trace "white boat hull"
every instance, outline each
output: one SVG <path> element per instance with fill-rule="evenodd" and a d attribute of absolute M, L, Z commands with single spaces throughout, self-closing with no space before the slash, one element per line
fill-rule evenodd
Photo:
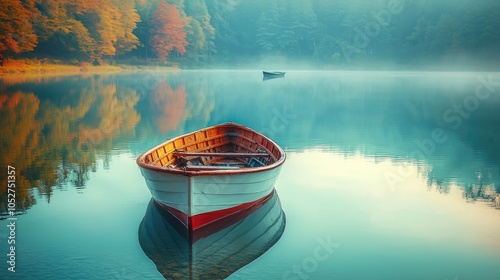
<path fill-rule="evenodd" d="M 188 217 L 230 209 L 237 211 L 238 206 L 254 202 L 268 195 L 273 191 L 275 183 L 279 176 L 280 172 L 281 166 L 275 168 L 259 172 L 225 175 L 227 174 L 202 176 L 186 176 L 141 168 L 142 174 L 153 197 L 158 203 L 181 212 Z"/>

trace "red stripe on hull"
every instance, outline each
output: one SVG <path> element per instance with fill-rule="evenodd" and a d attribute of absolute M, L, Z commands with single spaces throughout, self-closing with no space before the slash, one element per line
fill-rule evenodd
<path fill-rule="evenodd" d="M 271 193 L 257 200 L 250 202 L 244 203 L 234 207 L 199 214 L 190 217 L 185 213 L 179 210 L 161 203 L 157 202 L 158 205 L 166 210 L 177 218 L 181 222 L 186 226 L 186 228 L 192 231 L 196 230 L 209 224 L 227 217 L 235 215 L 240 212 L 247 209 L 257 205 L 261 205 L 272 197 L 274 190 Z M 255 208 L 255 210 L 259 208 Z"/>
<path fill-rule="evenodd" d="M 275 193 L 274 189 L 271 193 L 262 199 L 257 200 L 255 204 L 243 209 L 217 220 L 200 227 L 192 231 L 191 242 L 194 243 L 198 240 L 209 236 L 214 233 L 222 230 L 236 223 L 245 219 L 253 213 L 259 209 L 266 203 L 270 200 Z"/>

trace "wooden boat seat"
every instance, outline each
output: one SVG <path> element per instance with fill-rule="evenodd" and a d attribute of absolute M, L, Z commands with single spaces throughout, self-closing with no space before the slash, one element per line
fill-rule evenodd
<path fill-rule="evenodd" d="M 247 164 L 248 167 L 252 167 L 265 166 L 265 163 L 261 161 L 254 157 L 250 159 Z"/>
<path fill-rule="evenodd" d="M 212 166 L 198 165 L 189 165 L 185 167 L 186 172 L 187 171 L 192 171 L 219 170 L 238 170 L 239 168 L 238 166 L 226 165 L 219 166 L 215 166 L 211 165 Z"/>
<path fill-rule="evenodd" d="M 247 163 L 243 162 L 211 162 L 210 165 L 217 166 L 247 166 Z"/>
<path fill-rule="evenodd" d="M 226 152 L 221 153 L 213 152 L 193 152 L 175 151 L 174 153 L 173 151 L 173 156 L 177 157 L 196 156 L 202 156 L 223 157 L 269 157 L 270 155 L 266 153 L 248 153 Z"/>

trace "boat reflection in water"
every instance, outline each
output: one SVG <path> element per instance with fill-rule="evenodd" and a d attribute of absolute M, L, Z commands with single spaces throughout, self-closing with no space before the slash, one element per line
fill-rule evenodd
<path fill-rule="evenodd" d="M 274 189 L 261 203 L 257 204 L 219 220 L 194 230 L 190 230 L 172 214 L 160 206 L 152 199 L 149 204 L 139 228 L 139 242 L 144 252 L 155 264 L 159 272 L 167 279 L 224 279 L 242 267 L 248 264 L 263 254 L 279 240 L 285 229 L 285 215 L 282 209 L 277 193 Z"/>

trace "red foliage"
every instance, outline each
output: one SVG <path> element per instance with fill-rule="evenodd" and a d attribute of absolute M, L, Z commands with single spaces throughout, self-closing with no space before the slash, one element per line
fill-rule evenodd
<path fill-rule="evenodd" d="M 178 53 L 182 54 L 186 52 L 185 46 L 187 46 L 186 33 L 184 29 L 184 23 L 178 10 L 175 5 L 162 1 L 160 1 L 154 13 L 150 23 L 151 27 L 151 43 L 153 50 L 157 55 L 160 60 L 165 61 L 170 52 L 175 49 Z"/>

